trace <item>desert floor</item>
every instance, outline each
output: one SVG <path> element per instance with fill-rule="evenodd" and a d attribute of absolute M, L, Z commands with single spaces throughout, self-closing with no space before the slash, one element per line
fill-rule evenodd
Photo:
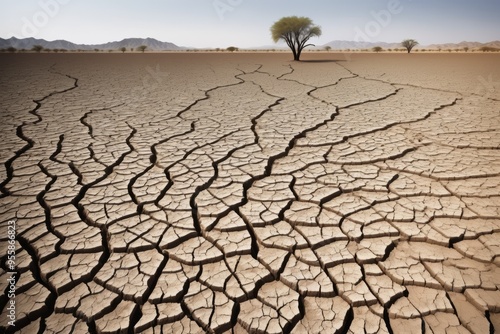
<path fill-rule="evenodd" d="M 36 54 L 0 55 L 1 265 L 0 331 L 27 333 L 246 333 L 489 333 L 500 328 L 500 55 L 486 54 L 357 54 L 304 54 L 304 62 L 290 62 L 291 54 L 114 54 Z M 9 263 L 7 259 L 8 220 L 16 220 L 16 327 L 7 327 Z"/>

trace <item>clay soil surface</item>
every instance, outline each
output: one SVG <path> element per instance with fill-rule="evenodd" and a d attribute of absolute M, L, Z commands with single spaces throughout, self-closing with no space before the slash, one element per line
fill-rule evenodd
<path fill-rule="evenodd" d="M 0 332 L 39 333 L 427 333 L 489 333 L 500 329 L 500 54 L 305 54 L 303 62 L 291 62 L 291 54 L 239 53 L 202 54 L 198 53 L 128 54 L 0 54 L 0 203 L 1 211 L 0 258 Z M 16 327 L 7 327 L 9 278 L 16 269 Z M 16 220 L 15 269 L 7 261 L 8 222 Z"/>

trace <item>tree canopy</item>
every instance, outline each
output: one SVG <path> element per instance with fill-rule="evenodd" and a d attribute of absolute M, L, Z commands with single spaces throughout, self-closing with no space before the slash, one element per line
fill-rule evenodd
<path fill-rule="evenodd" d="M 280 40 L 284 40 L 288 46 L 292 51 L 294 58 L 294 60 L 299 61 L 303 49 L 308 46 L 314 44 L 306 44 L 311 37 L 319 37 L 322 32 L 320 27 L 313 24 L 312 19 L 305 17 L 290 16 L 281 18 L 280 20 L 274 23 L 270 30 L 271 30 L 272 38 L 274 42 L 278 42 Z"/>

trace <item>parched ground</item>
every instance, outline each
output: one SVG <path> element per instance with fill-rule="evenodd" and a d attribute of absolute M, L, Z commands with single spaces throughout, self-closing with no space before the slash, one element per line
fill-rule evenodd
<path fill-rule="evenodd" d="M 185 54 L 34 54 L 0 55 L 0 161 L 1 210 L 0 331 L 6 331 L 7 319 L 7 221 L 17 219 L 16 330 L 21 333 L 433 333 L 500 333 L 500 56 L 484 54 L 430 55 L 418 54 L 366 55 L 305 54 L 306 62 L 289 62 L 289 54 Z"/>

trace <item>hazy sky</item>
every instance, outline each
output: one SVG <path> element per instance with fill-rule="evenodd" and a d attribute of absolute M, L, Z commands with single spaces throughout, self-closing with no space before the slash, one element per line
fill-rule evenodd
<path fill-rule="evenodd" d="M 308 16 L 324 30 L 321 38 L 312 40 L 317 46 L 335 40 L 363 40 L 391 42 L 398 42 L 405 38 L 415 38 L 423 45 L 438 43 L 468 41 L 487 42 L 500 39 L 500 0 L 279 0 L 0 0 L 0 37 L 35 37 L 49 40 L 64 39 L 77 43 L 95 44 L 119 40 L 130 37 L 150 37 L 184 46 L 199 47 L 225 47 L 232 45 L 243 47 L 273 45 L 268 28 L 277 20 L 288 15 Z"/>

